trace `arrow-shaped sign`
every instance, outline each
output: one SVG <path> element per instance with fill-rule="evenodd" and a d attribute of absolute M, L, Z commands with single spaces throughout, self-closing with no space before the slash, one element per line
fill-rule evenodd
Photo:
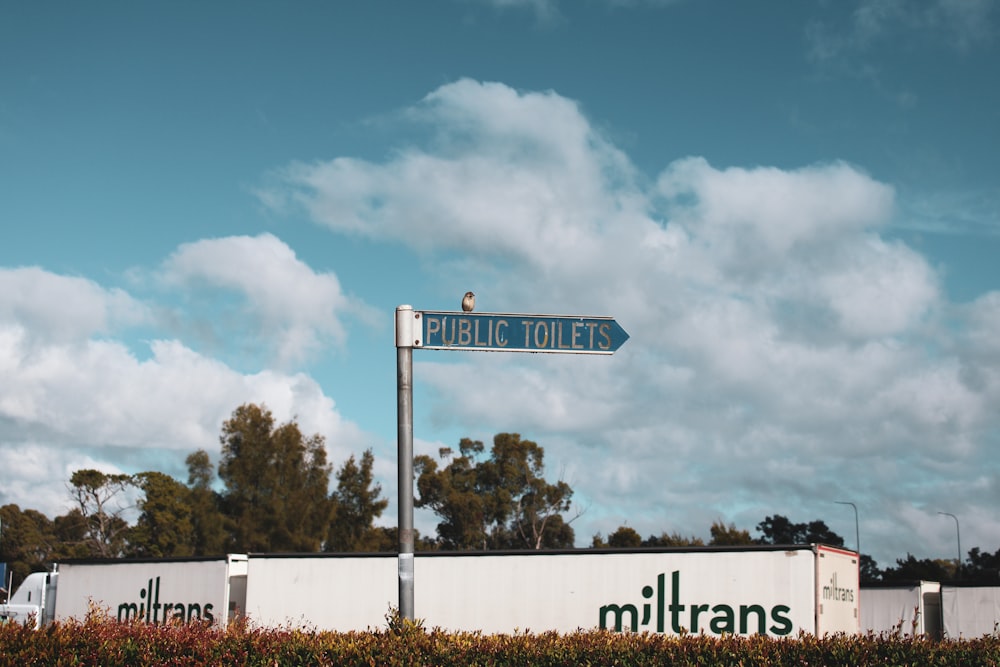
<path fill-rule="evenodd" d="M 622 327 L 610 317 L 424 311 L 414 311 L 413 347 L 427 349 L 587 354 L 613 354 L 629 337 Z"/>

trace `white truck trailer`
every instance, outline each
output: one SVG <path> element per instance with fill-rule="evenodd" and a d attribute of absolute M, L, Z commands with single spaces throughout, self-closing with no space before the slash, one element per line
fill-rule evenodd
<path fill-rule="evenodd" d="M 914 581 L 876 585 L 867 585 L 861 588 L 861 627 L 863 631 L 881 635 L 894 635 L 911 637 L 924 635 L 934 639 L 941 639 L 942 632 L 941 583 L 926 581 Z"/>
<path fill-rule="evenodd" d="M 940 592 L 944 623 L 944 635 L 949 638 L 975 638 L 1000 633 L 1000 587 L 990 586 L 951 584 L 942 584 Z"/>
<path fill-rule="evenodd" d="M 857 554 L 825 545 L 782 547 L 451 553 L 420 552 L 414 559 L 415 614 L 428 627 L 496 633 L 603 628 L 620 631 L 791 636 L 800 634 L 857 633 L 860 627 Z M 384 628 L 386 614 L 398 604 L 398 560 L 394 554 L 348 555 L 303 554 L 285 555 L 232 555 L 223 559 L 62 563 L 55 574 L 37 574 L 27 578 L 12 603 L 24 598 L 39 623 L 49 619 L 81 618 L 95 608 L 121 620 L 141 618 L 153 623 L 198 619 L 220 622 L 242 613 L 257 627 L 290 627 L 343 631 Z M 0 607 L 0 617 L 27 619 L 26 607 Z M 44 592 L 20 595 L 28 584 Z"/>
<path fill-rule="evenodd" d="M 790 636 L 799 634 L 857 633 L 860 627 L 858 557 L 854 552 L 820 545 L 792 547 L 553 551 L 524 553 L 418 553 L 414 561 L 414 613 L 428 627 L 496 633 L 604 628 L 622 631 Z M 396 556 L 312 555 L 252 555 L 248 561 L 247 616 L 266 626 L 305 624 L 318 629 L 361 630 L 382 626 L 387 612 L 398 603 L 398 577 Z"/>
<path fill-rule="evenodd" d="M 73 618 L 82 620 L 92 611 L 104 613 L 120 621 L 142 618 L 152 623 L 198 620 L 225 622 L 241 611 L 245 597 L 247 556 L 231 555 L 223 558 L 172 560 L 127 560 L 73 561 L 59 564 L 56 571 L 49 573 L 33 573 L 26 578 L 8 604 L 0 606 L 0 619 L 33 623 L 37 628 L 49 621 Z"/>

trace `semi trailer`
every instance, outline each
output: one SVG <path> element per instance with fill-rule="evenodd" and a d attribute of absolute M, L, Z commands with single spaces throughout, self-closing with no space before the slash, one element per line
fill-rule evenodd
<path fill-rule="evenodd" d="M 788 636 L 839 634 L 860 632 L 859 559 L 855 552 L 823 545 L 510 552 L 419 552 L 413 562 L 415 616 L 428 627 L 489 633 L 571 631 L 602 628 L 614 631 Z M 210 559 L 63 562 L 53 572 L 30 574 L 7 605 L 0 605 L 0 617 L 41 625 L 49 620 L 80 619 L 95 611 L 123 621 L 138 619 L 151 623 L 201 620 L 220 624 L 241 615 L 257 627 L 293 627 L 340 631 L 383 628 L 387 614 L 398 604 L 399 562 L 395 554 L 249 554 Z"/>

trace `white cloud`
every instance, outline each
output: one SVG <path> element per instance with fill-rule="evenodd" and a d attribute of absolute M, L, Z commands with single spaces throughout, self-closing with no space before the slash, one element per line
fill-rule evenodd
<path fill-rule="evenodd" d="M 273 235 L 263 234 L 256 237 L 240 236 L 202 240 L 180 246 L 164 263 L 161 276 L 164 283 L 173 287 L 181 286 L 192 294 L 188 301 L 201 300 L 200 308 L 190 310 L 206 309 L 200 325 L 215 331 L 216 338 L 235 338 L 253 345 L 263 345 L 273 348 L 273 361 L 281 367 L 286 367 L 316 353 L 325 343 L 342 344 L 347 335 L 341 318 L 352 313 L 367 315 L 366 306 L 343 293 L 339 280 L 333 273 L 317 273 L 296 257 L 294 251 Z M 235 293 L 242 298 L 236 313 L 226 311 L 225 299 L 205 299 L 201 291 L 206 288 Z M 255 331 L 248 342 L 245 330 Z M 231 317 L 235 323 L 230 327 L 226 319 Z"/>
<path fill-rule="evenodd" d="M 31 327 L 35 334 L 47 340 L 71 340 L 80 336 L 102 335 L 122 326 L 136 325 L 147 321 L 150 316 L 147 308 L 120 289 L 106 289 L 85 278 L 52 274 L 36 266 L 10 269 L 0 268 L 0 323 L 19 322 Z"/>
<path fill-rule="evenodd" d="M 494 311 L 611 314 L 632 336 L 614 357 L 596 359 L 504 354 L 419 359 L 414 381 L 431 390 L 431 422 L 481 438 L 513 429 L 545 446 L 550 464 L 568 473 L 591 509 L 575 525 L 581 542 L 617 526 L 603 523 L 623 516 L 641 532 L 706 532 L 712 521 L 782 513 L 797 521 L 831 516 L 832 500 L 857 499 L 863 511 L 899 511 L 900 522 L 887 531 L 909 531 L 904 507 L 946 496 L 954 479 L 997 475 L 996 463 L 983 465 L 999 422 L 988 408 L 997 384 L 995 348 L 986 340 L 997 306 L 987 299 L 957 316 L 944 302 L 936 272 L 913 248 L 878 236 L 894 213 L 894 189 L 842 161 L 785 170 L 765 166 L 717 168 L 698 157 L 675 160 L 650 185 L 619 150 L 596 131 L 577 105 L 552 93 L 523 93 L 504 86 L 463 80 L 434 91 L 412 112 L 437 132 L 425 148 L 412 147 L 381 164 L 344 159 L 288 167 L 269 199 L 296 203 L 317 222 L 335 231 L 406 243 L 423 252 L 430 275 L 447 265 L 448 284 L 480 282 L 479 301 Z M 975 355 L 955 351 L 948 316 L 970 323 Z M 933 531 L 933 516 L 918 511 L 922 528 Z M 907 544 L 903 533 L 886 538 L 884 544 Z M 984 372 L 974 364 L 989 357 L 991 366 Z"/>
<path fill-rule="evenodd" d="M 909 39 L 932 43 L 943 43 L 961 52 L 969 51 L 989 42 L 995 37 L 995 4 L 989 0 L 858 0 L 847 26 L 834 26 L 816 21 L 809 24 L 806 33 L 809 44 L 809 55 L 816 61 L 829 61 L 871 52 L 875 46 L 896 43 Z"/>
<path fill-rule="evenodd" d="M 412 115 L 432 124 L 438 132 L 435 153 L 407 150 L 386 166 L 345 158 L 312 164 L 294 164 L 278 174 L 280 188 L 263 191 L 262 202 L 293 202 L 305 208 L 313 219 L 336 231 L 361 234 L 376 239 L 400 241 L 422 250 L 443 249 L 505 257 L 543 269 L 565 262 L 571 252 L 578 262 L 597 261 L 604 251 L 603 243 L 616 232 L 605 222 L 633 206 L 632 194 L 619 186 L 634 179 L 626 158 L 591 128 L 575 104 L 552 93 L 519 93 L 501 84 L 461 80 L 430 93 Z"/>
<path fill-rule="evenodd" d="M 940 298 L 938 281 L 926 260 L 901 243 L 887 243 L 876 237 L 868 237 L 853 245 L 850 254 L 844 257 L 844 266 L 818 280 L 817 288 L 820 294 L 830 305 L 843 332 L 848 335 L 864 338 L 873 338 L 903 334 L 913 330 Z"/>
<path fill-rule="evenodd" d="M 146 314 L 146 308 L 121 291 L 103 289 L 90 282 L 31 269 L 28 293 L 0 291 L 0 412 L 0 452 L 7 463 L 0 503 L 16 503 L 54 516 L 66 511 L 66 485 L 72 471 L 87 466 L 109 471 L 161 470 L 184 479 L 183 461 L 187 454 L 199 448 L 218 453 L 220 426 L 236 406 L 248 402 L 268 405 L 278 421 L 296 420 L 306 434 L 318 433 L 326 437 L 331 461 L 338 461 L 361 449 L 365 438 L 356 425 L 345 419 L 315 381 L 307 375 L 265 371 L 245 375 L 174 340 L 155 340 L 149 343 L 149 358 L 140 360 L 121 340 L 115 340 L 115 325 Z M 0 273 L 0 280 L 17 283 L 25 274 Z"/>
<path fill-rule="evenodd" d="M 787 170 L 768 167 L 717 167 L 696 156 L 677 160 L 648 180 L 589 121 L 580 106 L 554 93 L 519 92 L 501 84 L 462 80 L 435 90 L 404 116 L 428 125 L 434 136 L 379 163 L 341 158 L 283 169 L 261 200 L 285 210 L 298 210 L 335 232 L 408 245 L 423 255 L 417 278 L 455 296 L 473 286 L 482 310 L 614 315 L 632 337 L 614 357 L 419 354 L 414 381 L 430 399 L 420 404 L 436 428 L 486 440 L 499 431 L 517 431 L 545 446 L 549 470 L 571 482 L 587 511 L 575 525 L 580 543 L 625 521 L 643 533 L 703 533 L 718 518 L 749 528 L 769 514 L 785 514 L 797 521 L 834 516 L 833 500 L 857 501 L 866 530 L 880 530 L 878 560 L 912 551 L 938 558 L 937 546 L 914 541 L 941 535 L 930 507 L 949 501 L 982 518 L 998 499 L 1000 470 L 990 453 L 997 443 L 1000 353 L 994 334 L 1000 322 L 1000 299 L 994 293 L 960 308 L 946 302 L 934 269 L 911 247 L 879 236 L 894 210 L 894 189 L 846 163 L 834 162 Z M 326 434 L 333 462 L 364 449 L 361 435 L 308 375 L 274 371 L 242 373 L 181 340 L 156 335 L 144 360 L 113 335 L 151 310 L 125 293 L 35 270 L 46 297 L 0 296 L 0 401 L 0 449 L 54 458 L 64 451 L 83 451 L 95 465 L 142 469 L 200 447 L 215 447 L 220 423 L 242 401 L 265 402 L 280 420 L 296 417 L 305 432 Z M 161 267 L 162 285 L 185 300 L 183 332 L 203 323 L 234 357 L 233 345 L 262 345 L 282 366 L 304 358 L 322 342 L 345 343 L 346 318 L 366 308 L 347 295 L 334 274 L 316 272 L 273 235 L 201 240 L 179 248 Z M 983 520 L 969 543 L 994 548 L 997 523 Z M 385 495 L 395 497 L 390 462 L 378 459 Z M 54 295 L 89 305 L 78 313 L 56 309 Z M 3 498 L 26 498 L 30 484 L 7 486 Z M 249 320 L 265 342 L 238 338 Z M 26 464 L 20 477 L 37 481 L 45 472 Z M 422 452 L 438 444 L 417 440 Z"/>
<path fill-rule="evenodd" d="M 887 222 L 893 202 L 892 190 L 843 163 L 810 167 L 790 172 L 769 168 L 715 170 L 701 157 L 677 161 L 659 178 L 659 191 L 669 199 L 669 213 L 690 225 L 697 225 L 701 242 L 721 246 L 730 257 L 729 262 L 769 262 L 781 259 L 796 246 L 825 244 L 853 231 L 875 227 Z"/>

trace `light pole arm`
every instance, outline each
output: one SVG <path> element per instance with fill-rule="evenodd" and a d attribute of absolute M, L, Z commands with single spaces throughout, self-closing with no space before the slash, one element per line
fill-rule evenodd
<path fill-rule="evenodd" d="M 853 508 L 855 516 L 856 540 L 856 550 L 860 558 L 861 553 L 860 548 L 859 526 L 858 513 L 857 507 L 854 502 L 846 501 L 834 501 L 838 504 L 849 505 Z"/>
<path fill-rule="evenodd" d="M 939 511 L 938 514 L 949 516 L 955 521 L 958 553 L 958 557 L 956 563 L 957 568 L 956 571 L 956 579 L 961 579 L 962 557 L 962 553 L 960 535 L 960 527 L 958 518 L 954 514 Z"/>

